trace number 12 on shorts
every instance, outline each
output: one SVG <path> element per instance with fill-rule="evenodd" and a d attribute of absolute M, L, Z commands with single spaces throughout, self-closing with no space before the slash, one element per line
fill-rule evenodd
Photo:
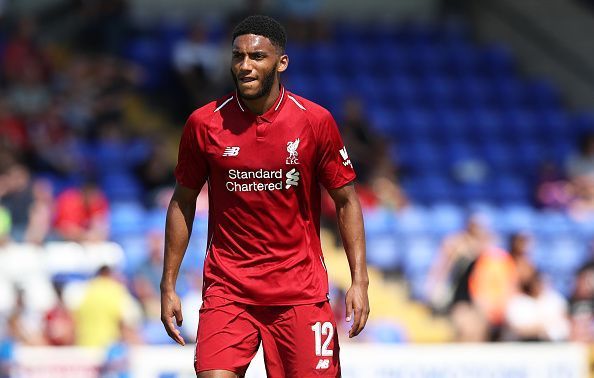
<path fill-rule="evenodd" d="M 326 357 L 333 356 L 333 350 L 328 348 L 334 334 L 334 330 L 332 322 L 316 322 L 311 328 L 315 335 L 315 352 L 316 356 L 322 356 Z M 326 336 L 325 340 L 322 345 L 322 336 Z"/>

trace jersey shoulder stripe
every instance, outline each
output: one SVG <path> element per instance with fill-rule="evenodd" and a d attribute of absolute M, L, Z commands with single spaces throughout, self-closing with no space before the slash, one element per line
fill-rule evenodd
<path fill-rule="evenodd" d="M 214 110 L 215 113 L 219 111 L 220 110 L 231 101 L 234 97 L 235 96 L 232 96 L 227 99 L 220 105 L 215 109 Z"/>
<path fill-rule="evenodd" d="M 305 111 L 306 109 L 294 96 L 290 95 L 286 96 L 295 103 L 301 110 Z"/>

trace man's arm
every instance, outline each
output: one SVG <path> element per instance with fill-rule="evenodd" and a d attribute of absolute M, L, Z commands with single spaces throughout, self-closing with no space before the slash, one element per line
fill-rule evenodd
<path fill-rule="evenodd" d="M 161 319 L 169 336 L 175 341 L 181 345 L 185 345 L 185 342 L 180 333 L 173 323 L 174 317 L 178 326 L 181 326 L 183 319 L 180 299 L 175 291 L 176 282 L 181 264 L 191 235 L 196 206 L 196 201 L 199 191 L 188 188 L 181 185 L 177 184 L 168 208 L 166 221 L 165 234 L 164 262 L 162 279 L 160 284 L 161 294 Z"/>
<path fill-rule="evenodd" d="M 349 332 L 349 337 L 353 337 L 357 335 L 362 331 L 366 324 L 370 310 L 368 298 L 368 286 L 369 282 L 366 263 L 365 238 L 362 213 L 359 201 L 353 184 L 349 184 L 340 188 L 328 190 L 335 203 L 339 228 L 345 250 L 350 268 L 352 281 L 351 287 L 346 294 L 346 320 L 350 322 L 352 313 L 354 312 L 354 320 L 351 328 Z"/>

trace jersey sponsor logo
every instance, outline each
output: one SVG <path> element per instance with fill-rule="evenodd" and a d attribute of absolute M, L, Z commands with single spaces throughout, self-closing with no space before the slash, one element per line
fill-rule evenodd
<path fill-rule="evenodd" d="M 343 147 L 343 148 L 339 150 L 339 152 L 343 160 L 343 164 L 346 168 L 346 166 L 351 166 L 349 167 L 353 168 L 352 164 L 349 158 L 346 148 L 346 146 Z"/>
<path fill-rule="evenodd" d="M 300 173 L 295 169 L 297 168 L 292 169 L 286 173 L 286 182 L 285 189 L 289 189 L 292 186 L 298 186 L 299 181 L 300 177 Z"/>
<path fill-rule="evenodd" d="M 284 174 L 283 169 L 273 170 L 266 170 L 262 169 L 256 170 L 245 170 L 229 169 L 227 176 L 229 180 L 225 184 L 228 191 L 233 192 L 269 191 L 288 189 L 293 186 L 298 186 L 300 178 L 300 173 L 294 168 Z"/>
<path fill-rule="evenodd" d="M 289 165 L 299 164 L 297 148 L 298 148 L 300 141 L 299 137 L 296 140 L 287 142 L 287 151 L 289 155 L 286 159 L 286 164 Z"/>
<path fill-rule="evenodd" d="M 323 369 L 328 369 L 330 365 L 330 360 L 328 359 L 320 359 L 317 364 L 316 368 L 314 369 L 318 370 Z"/>
<path fill-rule="evenodd" d="M 222 155 L 222 156 L 226 157 L 227 156 L 238 156 L 240 149 L 241 148 L 236 146 L 232 146 L 230 147 L 226 147 Z"/>

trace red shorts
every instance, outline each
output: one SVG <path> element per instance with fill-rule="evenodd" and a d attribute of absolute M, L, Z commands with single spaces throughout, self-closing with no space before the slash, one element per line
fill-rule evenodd
<path fill-rule="evenodd" d="M 241 376 L 244 375 L 261 342 L 263 346 L 267 376 L 271 378 L 283 377 L 340 377 L 339 346 L 335 320 L 329 302 L 291 306 L 254 306 L 231 301 L 220 297 L 210 296 L 205 299 L 200 310 L 200 319 L 198 329 L 195 364 L 196 373 L 208 370 L 230 370 Z"/>

